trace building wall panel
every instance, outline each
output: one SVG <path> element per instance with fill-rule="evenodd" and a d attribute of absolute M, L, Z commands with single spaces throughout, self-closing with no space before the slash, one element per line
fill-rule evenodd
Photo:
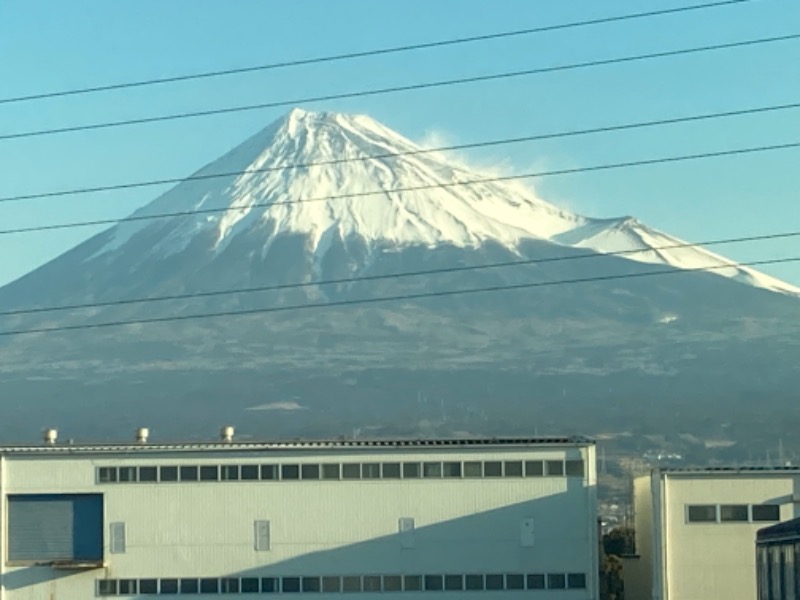
<path fill-rule="evenodd" d="M 593 446 L 585 447 L 424 451 L 334 451 L 263 453 L 138 453 L 134 456 L 70 457 L 14 457 L 5 459 L 5 494 L 34 493 L 103 493 L 106 568 L 61 578 L 46 568 L 19 568 L 4 562 L 2 576 L 6 585 L 3 599 L 48 597 L 57 586 L 58 597 L 84 597 L 97 578 L 231 577 L 417 573 L 586 573 L 588 590 L 552 590 L 558 599 L 591 598 L 596 590 L 596 502 Z M 96 469 L 103 466 L 292 463 L 485 460 L 558 460 L 580 458 L 585 459 L 585 477 L 523 477 L 513 478 L 320 481 L 252 481 L 128 483 L 98 483 Z M 269 522 L 268 549 L 257 541 L 258 522 Z M 110 524 L 124 524 L 124 551 L 120 551 L 120 535 L 110 536 Z M 413 532 L 400 533 L 400 519 L 414 519 Z M 520 531 L 531 525 L 534 533 L 528 543 Z M 518 597 L 530 592 L 503 591 L 502 597 Z M 537 592 L 537 597 L 548 598 L 551 592 Z M 360 599 L 374 596 L 368 593 L 359 593 Z"/>
<path fill-rule="evenodd" d="M 637 512 L 653 510 L 652 518 L 637 520 L 637 528 L 644 528 L 637 535 L 637 539 L 651 538 L 654 555 L 652 570 L 655 585 L 653 599 L 658 600 L 704 600 L 708 598 L 725 598 L 729 600 L 750 600 L 756 597 L 756 563 L 755 546 L 756 532 L 771 523 L 752 520 L 750 513 L 747 521 L 688 522 L 687 507 L 696 505 L 719 506 L 723 505 L 748 506 L 766 504 L 779 506 L 778 515 L 780 520 L 787 520 L 795 515 L 797 504 L 792 500 L 800 478 L 798 469 L 744 469 L 723 471 L 664 470 L 654 472 L 652 493 L 647 499 L 645 480 L 641 480 L 641 493 L 636 496 Z"/>

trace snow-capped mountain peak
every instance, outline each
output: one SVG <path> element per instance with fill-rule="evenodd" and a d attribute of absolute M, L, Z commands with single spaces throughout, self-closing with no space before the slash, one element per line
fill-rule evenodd
<path fill-rule="evenodd" d="M 265 256 L 276 239 L 286 235 L 301 236 L 316 263 L 324 259 L 333 242 L 355 240 L 368 247 L 437 247 L 476 248 L 490 242 L 515 253 L 524 240 L 544 240 L 563 245 L 590 248 L 602 253 L 624 253 L 624 257 L 634 261 L 665 264 L 681 269 L 733 265 L 713 272 L 767 289 L 800 294 L 799 289 L 747 268 L 739 268 L 720 256 L 695 247 L 676 247 L 681 241 L 650 228 L 630 216 L 619 219 L 590 219 L 559 208 L 539 198 L 531 189 L 518 184 L 484 181 L 488 176 L 466 170 L 436 152 L 430 152 L 367 116 L 307 111 L 296 108 L 205 168 L 137 212 L 136 216 L 202 211 L 199 215 L 120 223 L 108 233 L 105 244 L 89 258 L 98 258 L 120 250 L 138 235 L 149 231 L 146 253 L 158 260 L 182 252 L 201 238 L 210 257 L 219 255 L 243 235 L 247 238 L 250 253 Z M 214 179 L 205 176 L 223 173 L 228 175 Z"/>
<path fill-rule="evenodd" d="M 184 182 L 137 213 L 144 215 L 203 209 L 230 209 L 210 216 L 170 219 L 168 238 L 153 251 L 170 253 L 181 250 L 200 230 L 215 229 L 215 251 L 223 248 L 236 236 L 255 227 L 263 232 L 264 242 L 281 233 L 309 235 L 313 251 L 327 238 L 356 236 L 369 243 L 380 241 L 400 246 L 449 244 L 458 247 L 474 247 L 491 240 L 513 249 L 524 238 L 546 239 L 583 223 L 585 219 L 540 200 L 534 193 L 519 187 L 497 183 L 470 183 L 487 176 L 468 172 L 430 153 L 367 116 L 309 112 L 297 108 L 196 174 L 241 172 L 233 177 Z M 104 251 L 117 249 L 141 229 L 153 226 L 147 222 L 121 223 Z M 164 227 L 164 220 L 154 226 Z"/>

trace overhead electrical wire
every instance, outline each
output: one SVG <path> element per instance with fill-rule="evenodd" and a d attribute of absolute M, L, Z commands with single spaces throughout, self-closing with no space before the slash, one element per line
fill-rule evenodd
<path fill-rule="evenodd" d="M 316 167 L 429 154 L 523 143 L 528 142 L 630 130 L 635 129 L 775 112 L 800 108 L 800 102 L 758 107 L 636 122 L 523 136 L 428 148 L 422 148 L 404 151 L 292 164 L 208 174 L 197 174 L 186 177 L 174 177 L 121 183 L 0 197 L 0 203 L 114 191 L 181 183 L 191 181 L 213 180 L 221 178 L 281 171 L 305 169 Z"/>
<path fill-rule="evenodd" d="M 700 272 L 705 272 L 738 267 L 783 264 L 800 261 L 800 256 L 785 258 L 681 269 L 649 271 L 644 272 L 517 284 L 507 284 L 464 289 L 413 293 L 398 295 L 294 305 L 285 305 L 260 308 L 181 315 L 124 320 L 13 330 L 0 331 L 0 337 L 53 333 L 116 327 L 131 325 L 139 325 L 264 314 L 289 312 L 375 304 L 389 302 L 406 301 L 497 292 L 629 279 Z"/>
<path fill-rule="evenodd" d="M 604 59 L 508 72 L 498 73 L 372 89 L 315 96 L 247 105 L 161 115 L 54 128 L 0 134 L 0 141 L 46 136 L 67 133 L 80 132 L 189 119 L 319 102 L 436 88 L 507 79 L 563 71 L 641 61 L 654 59 L 782 42 L 800 39 L 800 32 L 788 35 L 767 37 L 710 45 Z"/>
<path fill-rule="evenodd" d="M 769 145 L 693 154 L 673 156 L 546 171 L 489 177 L 457 182 L 429 184 L 402 188 L 379 190 L 265 203 L 254 203 L 245 207 L 229 207 L 211 208 L 146 215 L 133 214 L 126 217 L 114 219 L 105 219 L 5 229 L 0 229 L 0 235 L 18 234 L 95 226 L 103 226 L 160 219 L 224 213 L 234 211 L 245 211 L 257 208 L 319 202 L 351 198 L 388 195 L 397 193 L 449 188 L 563 175 L 594 172 L 688 161 L 791 149 L 800 147 L 800 141 L 781 144 Z"/>
<path fill-rule="evenodd" d="M 728 6 L 752 2 L 754 0 L 725 0 L 715 2 L 607 17 L 501 32 L 458 38 L 339 54 L 211 71 L 92 86 L 0 98 L 0 104 L 7 104 L 86 94 L 196 80 L 225 76 L 348 60 L 473 43 L 535 34 L 624 21 Z"/>
<path fill-rule="evenodd" d="M 742 237 L 724 238 L 698 242 L 686 242 L 652 247 L 645 249 L 635 249 L 606 252 L 596 252 L 521 260 L 497 262 L 480 265 L 469 265 L 363 276 L 281 284 L 224 290 L 217 290 L 152 297 L 133 298 L 78 304 L 0 311 L 0 317 L 103 308 L 129 305 L 257 293 L 333 285 L 339 285 L 427 276 L 505 268 L 606 257 L 618 257 L 654 251 L 660 251 L 699 247 L 747 243 L 800 237 L 800 230 Z M 731 263 L 730 268 L 738 266 Z"/>

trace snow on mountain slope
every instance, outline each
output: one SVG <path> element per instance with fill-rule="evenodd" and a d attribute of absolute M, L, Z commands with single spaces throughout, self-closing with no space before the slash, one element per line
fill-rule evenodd
<path fill-rule="evenodd" d="M 212 257 L 221 254 L 240 236 L 246 236 L 248 252 L 265 257 L 280 234 L 298 234 L 306 237 L 306 248 L 318 266 L 335 240 L 359 239 L 364 245 L 400 248 L 409 246 L 475 248 L 492 241 L 515 253 L 522 240 L 535 239 L 576 247 L 590 248 L 601 253 L 637 251 L 623 256 L 634 261 L 669 265 L 681 269 L 729 266 L 712 272 L 754 286 L 783 293 L 800 294 L 799 289 L 698 247 L 660 248 L 683 243 L 677 239 L 647 227 L 632 218 L 602 220 L 586 218 L 546 203 L 525 186 L 500 182 L 468 183 L 487 178 L 450 163 L 437 153 L 424 152 L 422 148 L 367 116 L 294 110 L 134 214 L 133 218 L 174 213 L 173 217 L 122 222 L 105 234 L 105 242 L 87 261 L 135 254 L 142 265 L 148 260 L 160 260 L 199 246 Z M 142 232 L 147 246 L 128 244 Z M 201 263 L 205 255 L 194 256 Z"/>
<path fill-rule="evenodd" d="M 668 265 L 676 268 L 693 270 L 714 268 L 710 272 L 731 278 L 753 286 L 773 291 L 800 295 L 800 289 L 749 267 L 741 266 L 726 258 L 696 245 L 689 245 L 684 241 L 648 227 L 631 216 L 617 219 L 593 219 L 571 230 L 554 236 L 552 240 L 573 247 L 587 248 L 603 253 L 622 253 L 622 257 L 640 262 Z"/>
<path fill-rule="evenodd" d="M 215 250 L 223 249 L 234 237 L 254 227 L 263 230 L 265 243 L 279 233 L 301 233 L 311 237 L 311 251 L 317 251 L 331 235 L 362 237 L 366 242 L 385 241 L 401 246 L 451 244 L 458 247 L 474 247 L 491 240 L 512 248 L 523 238 L 548 238 L 585 222 L 583 218 L 550 205 L 523 188 L 493 183 L 457 185 L 482 178 L 420 151 L 420 147 L 368 117 L 326 113 L 313 113 L 296 109 L 195 175 L 202 176 L 214 173 L 247 172 L 223 178 L 184 182 L 133 215 L 137 216 L 231 207 L 237 209 L 196 218 L 175 217 L 169 225 L 169 234 L 153 252 L 178 252 L 200 231 L 211 229 L 215 232 Z M 113 238 L 97 255 L 119 248 L 143 228 L 164 226 L 164 220 L 126 222 L 115 228 Z M 288 165 L 310 165 L 286 170 Z"/>

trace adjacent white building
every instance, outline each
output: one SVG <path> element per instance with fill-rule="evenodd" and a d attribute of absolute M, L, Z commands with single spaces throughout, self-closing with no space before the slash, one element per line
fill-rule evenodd
<path fill-rule="evenodd" d="M 636 542 L 641 568 L 650 576 L 641 589 L 629 589 L 626 581 L 626 598 L 631 595 L 632 600 L 753 600 L 756 596 L 756 559 L 754 550 L 757 531 L 765 526 L 796 517 L 800 506 L 800 469 L 792 467 L 779 468 L 729 468 L 661 469 L 634 481 Z"/>
<path fill-rule="evenodd" d="M 392 594 L 409 599 L 436 592 L 443 597 L 527 598 L 585 600 L 597 598 L 598 551 L 594 444 L 584 438 L 487 439 L 265 443 L 238 443 L 230 439 L 213 443 L 106 445 L 60 445 L 52 434 L 49 445 L 0 448 L 0 483 L 3 501 L 0 600 L 183 595 L 225 596 L 254 594 L 353 595 L 367 599 Z"/>

